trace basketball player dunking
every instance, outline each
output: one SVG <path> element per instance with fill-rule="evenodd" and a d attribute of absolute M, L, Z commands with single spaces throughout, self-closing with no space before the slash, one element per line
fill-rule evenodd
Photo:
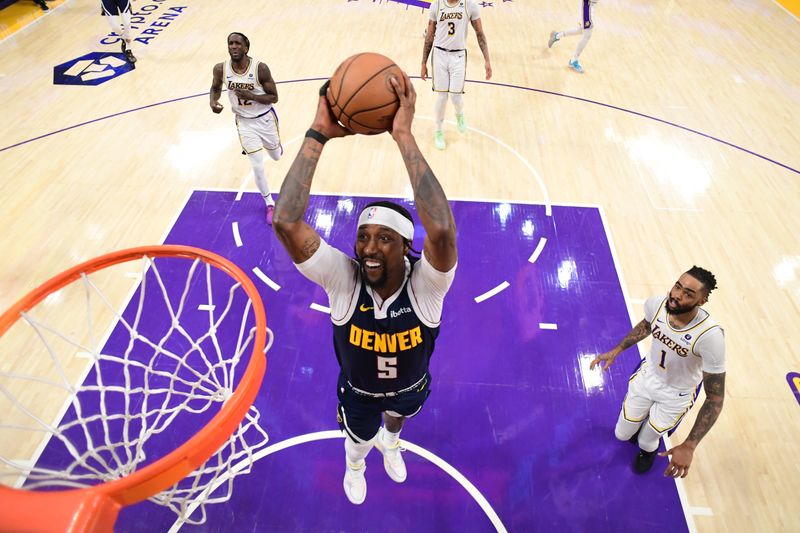
<path fill-rule="evenodd" d="M 213 78 L 210 94 L 210 107 L 214 113 L 220 113 L 224 108 L 219 102 L 224 81 L 230 100 L 243 152 L 248 158 L 251 165 L 257 186 L 264 199 L 266 206 L 266 220 L 268 224 L 272 223 L 275 202 L 271 195 L 264 168 L 262 149 L 265 149 L 273 160 L 278 161 L 283 153 L 279 132 L 278 119 L 274 107 L 278 100 L 277 88 L 267 65 L 248 56 L 250 44 L 249 39 L 241 33 L 233 32 L 228 37 L 228 50 L 230 58 L 227 62 L 216 64 L 213 69 Z"/>
<path fill-rule="evenodd" d="M 343 483 L 346 496 L 353 504 L 360 504 L 366 499 L 365 458 L 374 445 L 383 454 L 385 471 L 397 483 L 405 481 L 407 473 L 401 453 L 399 435 L 406 419 L 417 414 L 430 393 L 429 362 L 439 330 L 444 298 L 453 280 L 457 263 L 456 230 L 452 212 L 441 186 L 419 149 L 411 131 L 416 95 L 410 79 L 403 73 L 404 87 L 392 76 L 391 83 L 400 100 L 400 106 L 393 120 L 391 134 L 403 158 L 414 194 L 414 204 L 426 233 L 421 258 L 410 256 L 415 227 L 410 213 L 400 205 L 383 201 L 369 205 L 359 214 L 354 259 L 327 244 L 303 218 L 308 205 L 312 180 L 325 143 L 330 139 L 352 134 L 335 121 L 326 97 L 328 83 L 321 90 L 315 119 L 283 183 L 275 213 L 274 230 L 301 273 L 325 289 L 329 299 L 334 333 L 334 348 L 340 367 L 337 389 L 339 425 L 345 433 L 346 470 Z"/>
<path fill-rule="evenodd" d="M 443 125 L 447 100 L 449 94 L 455 108 L 457 128 L 460 133 L 466 133 L 463 97 L 465 82 L 467 56 L 466 45 L 469 21 L 475 30 L 479 46 L 483 55 L 486 80 L 491 79 L 492 71 L 487 42 L 480 17 L 480 8 L 475 0 L 434 0 L 429 7 L 429 21 L 425 36 L 421 70 L 421 79 L 426 80 L 428 75 L 427 64 L 428 57 L 431 53 L 433 91 L 438 92 L 435 103 L 435 118 L 436 126 L 434 138 L 436 149 L 444 150 L 446 146 L 443 130 Z"/>
<path fill-rule="evenodd" d="M 692 461 L 694 449 L 714 424 L 722 409 L 724 398 L 725 370 L 725 347 L 723 330 L 701 306 L 707 302 L 709 294 L 716 286 L 716 280 L 712 273 L 702 268 L 695 266 L 680 277 L 667 296 L 660 295 L 649 298 L 645 303 L 645 318 L 611 351 L 601 354 L 590 363 L 591 370 L 604 360 L 606 371 L 620 352 L 652 334 L 653 340 L 650 350 L 629 382 L 628 392 L 624 400 L 615 431 L 617 439 L 639 442 L 640 451 L 634 463 L 636 473 L 644 473 L 650 469 L 654 461 L 660 438 L 666 433 L 675 428 L 694 403 L 699 384 L 702 379 L 706 397 L 691 431 L 685 442 L 659 455 L 671 455 L 672 459 L 664 472 L 664 476 L 685 477 Z"/>

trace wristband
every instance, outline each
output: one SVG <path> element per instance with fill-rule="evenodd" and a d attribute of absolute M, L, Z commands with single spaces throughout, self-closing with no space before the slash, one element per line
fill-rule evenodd
<path fill-rule="evenodd" d="M 313 129 L 309 128 L 305 134 L 305 137 L 313 139 L 320 143 L 323 146 L 329 139 L 319 132 Z"/>

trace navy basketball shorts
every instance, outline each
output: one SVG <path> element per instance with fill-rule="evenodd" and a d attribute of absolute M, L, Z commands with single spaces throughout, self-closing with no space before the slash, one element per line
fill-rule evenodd
<path fill-rule="evenodd" d="M 426 375 L 419 385 L 413 389 L 393 396 L 383 396 L 377 397 L 354 391 L 341 372 L 338 380 L 337 393 L 339 404 L 337 410 L 337 417 L 340 427 L 350 439 L 357 443 L 364 443 L 369 441 L 377 434 L 382 422 L 382 412 L 388 412 L 393 416 L 412 417 L 420 411 L 430 393 L 430 375 Z"/>
<path fill-rule="evenodd" d="M 107 15 L 120 15 L 126 12 L 131 12 L 130 0 L 101 0 L 102 7 L 102 11 Z"/>

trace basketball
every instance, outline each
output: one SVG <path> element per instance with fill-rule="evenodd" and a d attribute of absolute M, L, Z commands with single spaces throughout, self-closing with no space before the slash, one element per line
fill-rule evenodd
<path fill-rule="evenodd" d="M 378 134 L 389 130 L 399 106 L 399 100 L 390 82 L 392 75 L 399 80 L 401 89 L 405 88 L 402 70 L 388 57 L 375 53 L 360 53 L 348 58 L 339 65 L 330 80 L 329 104 L 336 119 L 345 127 L 356 133 L 370 135 Z"/>

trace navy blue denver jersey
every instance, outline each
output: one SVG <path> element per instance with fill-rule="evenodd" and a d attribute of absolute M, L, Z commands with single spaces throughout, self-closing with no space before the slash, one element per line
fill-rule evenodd
<path fill-rule="evenodd" d="M 356 309 L 349 321 L 341 325 L 334 325 L 334 344 L 336 355 L 345 377 L 354 388 L 369 392 L 380 393 L 400 391 L 416 383 L 425 375 L 439 329 L 426 326 L 417 316 L 412 307 L 408 290 L 407 278 L 398 296 L 387 309 L 385 318 L 376 318 L 374 309 L 375 303 L 367 291 L 365 283 L 361 283 Z"/>

